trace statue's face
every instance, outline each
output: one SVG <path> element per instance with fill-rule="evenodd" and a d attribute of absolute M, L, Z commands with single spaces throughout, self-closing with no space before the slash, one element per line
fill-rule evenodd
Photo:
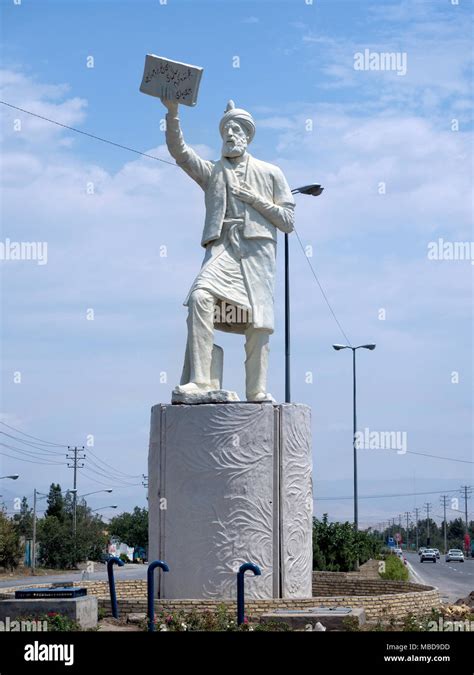
<path fill-rule="evenodd" d="M 246 150 L 248 143 L 248 138 L 244 129 L 238 121 L 229 121 L 224 127 L 222 137 L 223 138 L 222 153 L 223 157 L 237 157 L 242 155 Z"/>

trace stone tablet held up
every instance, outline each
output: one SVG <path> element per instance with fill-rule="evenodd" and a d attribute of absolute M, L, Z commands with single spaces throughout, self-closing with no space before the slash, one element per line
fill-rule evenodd
<path fill-rule="evenodd" d="M 203 68 L 175 61 L 151 54 L 147 54 L 142 82 L 140 87 L 140 91 L 149 95 L 173 101 L 190 106 L 196 105 L 199 87 Z"/>

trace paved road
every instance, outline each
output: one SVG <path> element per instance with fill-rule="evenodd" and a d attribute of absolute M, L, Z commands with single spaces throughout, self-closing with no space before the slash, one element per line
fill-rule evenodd
<path fill-rule="evenodd" d="M 474 559 L 470 558 L 466 559 L 464 563 L 445 562 L 445 556 L 441 554 L 441 557 L 436 564 L 429 562 L 419 563 L 419 556 L 415 553 L 407 553 L 407 560 L 413 570 L 417 576 L 416 581 L 438 587 L 442 600 L 452 602 L 469 595 L 470 591 L 474 591 Z"/>
<path fill-rule="evenodd" d="M 407 560 L 416 575 L 415 580 L 419 582 L 438 587 L 442 600 L 452 602 L 465 597 L 474 589 L 474 559 L 466 559 L 465 563 L 445 563 L 444 556 L 435 564 L 426 562 L 421 565 L 417 553 L 407 553 Z M 3 577 L 0 583 L 0 588 L 42 583 L 46 584 L 64 581 L 81 581 L 83 572 L 79 571 L 45 576 L 22 577 L 21 579 L 9 580 Z M 116 579 L 145 579 L 148 566 L 139 564 L 130 564 L 121 568 L 114 566 L 114 574 Z M 107 580 L 107 573 L 105 565 L 96 563 L 95 570 L 86 577 L 91 580 Z"/>
<path fill-rule="evenodd" d="M 0 588 L 19 586 L 44 583 L 45 585 L 52 583 L 66 581 L 80 581 L 83 577 L 83 571 L 73 571 L 54 575 L 25 577 L 7 580 L 4 576 L 0 582 Z M 148 565 L 138 564 L 129 564 L 122 567 L 114 566 L 114 575 L 116 580 L 125 579 L 146 579 L 146 574 Z M 88 574 L 85 578 L 91 580 L 107 580 L 107 572 L 105 564 L 96 563 L 94 572 Z"/>

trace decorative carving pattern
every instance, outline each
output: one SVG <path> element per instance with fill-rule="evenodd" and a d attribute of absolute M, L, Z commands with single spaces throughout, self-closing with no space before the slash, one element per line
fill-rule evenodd
<path fill-rule="evenodd" d="M 310 436 L 308 432 L 310 428 L 310 409 L 305 406 L 292 407 L 291 414 L 286 406 L 282 406 L 281 433 L 281 463 L 282 469 L 281 482 L 282 530 L 282 597 L 296 598 L 311 597 L 312 556 L 312 520 L 313 504 Z"/>
<path fill-rule="evenodd" d="M 161 456 L 162 475 L 158 476 L 155 467 L 149 466 L 150 494 L 159 494 L 167 499 L 167 509 L 161 513 L 162 536 L 158 535 L 159 520 L 156 514 L 156 499 L 153 513 L 150 506 L 150 552 L 170 564 L 171 573 L 161 576 L 161 598 L 198 598 L 231 599 L 236 598 L 236 573 L 241 564 L 250 561 L 260 566 L 263 575 L 246 580 L 246 596 L 250 599 L 268 599 L 276 596 L 274 567 L 278 559 L 274 529 L 275 525 L 276 487 L 274 483 L 275 459 L 274 416 L 277 412 L 271 404 L 237 404 L 154 407 L 152 415 L 160 414 L 165 433 L 152 435 L 153 463 Z M 291 428 L 285 431 L 285 464 L 284 474 L 285 496 L 283 508 L 288 535 L 283 541 L 283 568 L 287 597 L 303 597 L 305 569 L 308 563 L 306 544 L 311 534 L 311 511 L 308 517 L 301 507 L 302 494 L 298 483 L 303 480 L 306 492 L 311 489 L 308 456 L 308 420 L 298 415 L 292 419 L 296 407 L 308 410 L 305 406 L 291 406 L 292 413 L 284 424 L 290 423 Z M 311 560 L 309 560 L 309 590 L 305 597 L 311 596 Z M 152 423 L 152 429 L 160 426 Z"/>

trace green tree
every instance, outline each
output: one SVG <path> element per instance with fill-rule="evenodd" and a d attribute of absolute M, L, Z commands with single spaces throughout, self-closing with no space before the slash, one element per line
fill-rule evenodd
<path fill-rule="evenodd" d="M 20 512 L 14 515 L 13 519 L 17 528 L 19 535 L 24 537 L 27 539 L 32 539 L 33 513 L 33 509 L 29 507 L 27 498 L 24 496 L 21 501 Z"/>
<path fill-rule="evenodd" d="M 118 537 L 120 541 L 125 543 L 132 547 L 142 547 L 146 549 L 148 542 L 148 509 L 136 506 L 132 513 L 125 512 L 111 519 L 108 530 L 110 535 Z"/>
<path fill-rule="evenodd" d="M 39 545 L 39 554 L 38 558 L 41 565 L 48 568 L 52 568 L 63 569 L 73 567 L 74 565 L 73 543 L 72 532 L 70 524 L 62 522 L 54 515 L 46 516 L 39 520 L 37 526 L 37 537 Z"/>
<path fill-rule="evenodd" d="M 375 534 L 362 531 L 355 531 L 352 523 L 329 523 L 327 514 L 324 514 L 322 520 L 313 519 L 313 569 L 329 571 L 349 571 L 355 568 L 357 560 L 361 564 L 378 555 L 381 549 L 382 543 L 379 537 Z"/>
<path fill-rule="evenodd" d="M 61 489 L 60 485 L 52 483 L 49 492 L 47 500 L 48 507 L 47 508 L 45 514 L 46 517 L 56 517 L 58 521 L 63 522 L 65 517 L 64 506 L 64 500 Z"/>
<path fill-rule="evenodd" d="M 459 548 L 463 549 L 464 545 L 465 524 L 463 519 L 460 517 L 458 517 L 448 523 L 447 534 L 448 548 Z"/>
<path fill-rule="evenodd" d="M 13 521 L 9 519 L 4 510 L 0 510 L 0 566 L 11 571 L 17 567 L 21 558 L 22 554 L 18 530 Z"/>
<path fill-rule="evenodd" d="M 77 563 L 87 560 L 98 560 L 105 550 L 107 539 L 104 524 L 100 516 L 94 515 L 84 500 L 78 500 L 76 507 L 76 536 L 74 536 L 73 525 L 74 502 L 73 494 L 69 491 L 59 500 L 57 486 L 52 486 L 50 493 L 52 507 L 52 514 L 47 510 L 45 517 L 38 521 L 38 539 L 40 546 L 39 562 L 45 567 L 66 569 L 77 567 Z"/>

